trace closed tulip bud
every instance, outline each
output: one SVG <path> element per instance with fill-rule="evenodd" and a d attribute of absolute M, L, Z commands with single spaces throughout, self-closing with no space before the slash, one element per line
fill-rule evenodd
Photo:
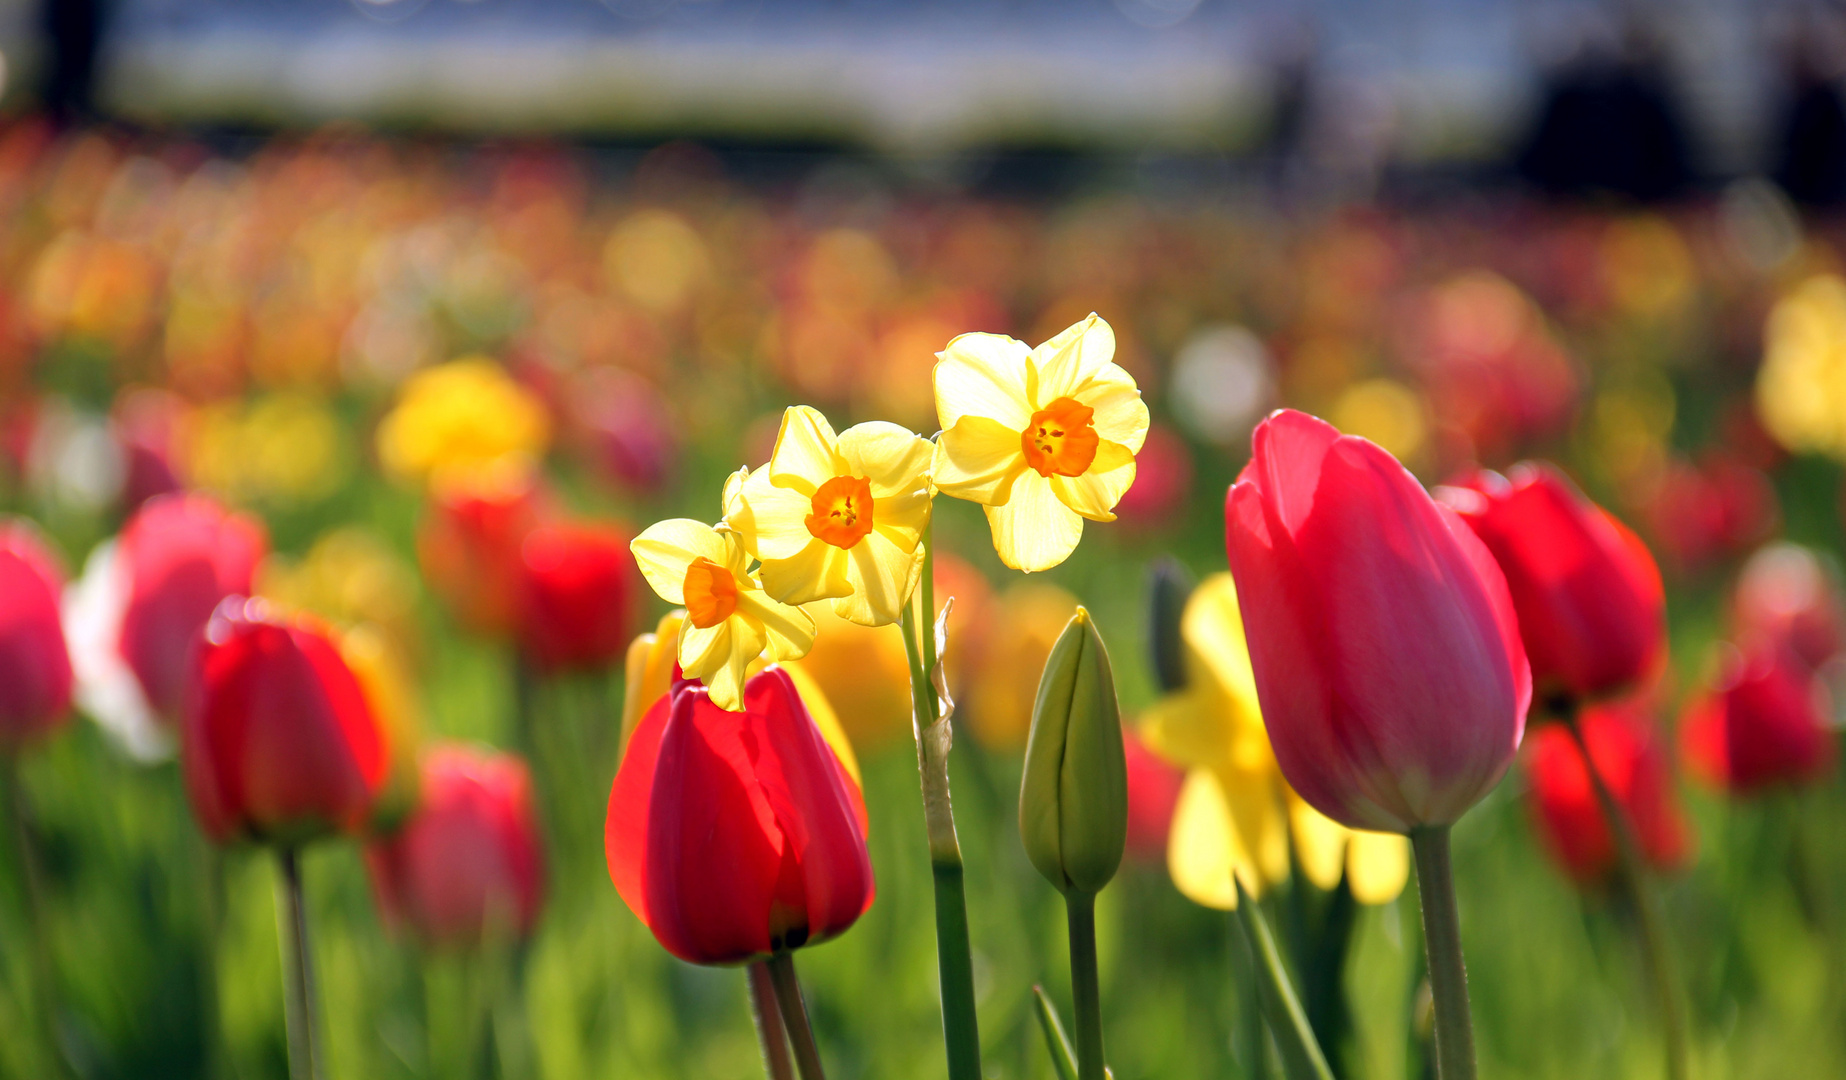
<path fill-rule="evenodd" d="M 55 729 L 67 718 L 72 688 L 72 669 L 59 614 L 60 570 L 31 525 L 21 520 L 0 518 L 0 752 L 9 752 Z"/>
<path fill-rule="evenodd" d="M 1828 698 L 1824 687 L 1794 655 L 1785 649 L 1762 647 L 1727 657 L 1717 683 L 1690 707 L 1680 726 L 1682 749 L 1693 772 L 1736 795 L 1749 795 L 1779 784 L 1801 785 L 1818 779 L 1830 771 L 1835 754 L 1834 736 L 1828 722 Z"/>
<path fill-rule="evenodd" d="M 1581 712 L 1576 721 L 1598 772 L 1621 809 L 1646 861 L 1656 869 L 1671 870 L 1683 864 L 1691 850 L 1688 827 L 1675 798 L 1668 745 L 1647 713 L 1633 706 L 1595 706 Z M 1617 870 L 1618 856 L 1614 835 L 1603 813 L 1575 737 L 1562 725 L 1546 725 L 1535 732 L 1528 751 L 1533 817 L 1548 848 L 1574 880 L 1587 883 L 1602 882 Z"/>
<path fill-rule="evenodd" d="M 541 670 L 602 667 L 621 655 L 627 642 L 637 576 L 626 534 L 608 526 L 562 523 L 539 526 L 522 544 L 519 638 L 524 653 Z"/>
<path fill-rule="evenodd" d="M 688 962 L 713 965 L 741 964 L 833 937 L 847 930 L 871 903 L 874 891 L 860 790 L 816 726 L 787 672 L 775 666 L 747 679 L 740 713 L 720 709 L 700 683 L 683 681 L 650 708 L 634 733 L 612 787 L 605 832 L 608 868 L 620 896 L 670 953 Z"/>
<path fill-rule="evenodd" d="M 1227 542 L 1261 710 L 1277 761 L 1290 786 L 1320 812 L 1350 828 L 1397 832 L 1451 824 L 1498 782 L 1518 748 L 1531 695 L 1530 674 L 1504 577 L 1485 546 L 1452 511 L 1437 504 L 1398 462 L 1378 446 L 1297 411 L 1282 410 L 1256 429 L 1252 457 L 1227 499 Z"/>
<path fill-rule="evenodd" d="M 1096 893 L 1114 877 L 1123 856 L 1129 817 L 1128 778 L 1118 704 L 1108 654 L 1087 610 L 1079 606 L 1046 661 L 1031 722 L 1019 803 L 1019 823 L 1026 850 L 1035 867 L 1062 892 Z"/>
<path fill-rule="evenodd" d="M 1582 496 L 1554 467 L 1529 462 L 1515 467 L 1507 478 L 1486 471 L 1473 475 L 1461 486 L 1439 489 L 1438 496 L 1463 517 L 1492 553 L 1504 575 L 1517 617 L 1536 692 L 1541 696 L 1562 695 L 1579 700 L 1607 695 L 1637 684 L 1654 671 L 1665 655 L 1664 593 L 1659 572 L 1652 555 L 1631 530 Z"/>
<path fill-rule="evenodd" d="M 421 761 L 421 803 L 399 831 L 369 846 L 367 860 L 377 898 L 388 922 L 408 929 L 418 940 L 433 946 L 469 946 L 498 937 L 523 938 L 529 935 L 540 913 L 545 866 L 528 770 L 519 758 L 453 744 L 432 749 Z"/>
<path fill-rule="evenodd" d="M 330 636 L 313 623 L 277 617 L 262 601 L 232 597 L 211 617 L 196 655 L 181 728 L 185 782 L 195 814 L 207 835 L 220 843 L 243 837 L 290 847 L 330 833 L 355 830 L 365 823 L 388 770 L 388 745 L 365 689 Z"/>

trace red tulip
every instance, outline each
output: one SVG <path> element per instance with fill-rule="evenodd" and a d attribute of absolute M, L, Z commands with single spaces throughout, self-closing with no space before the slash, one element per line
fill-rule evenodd
<path fill-rule="evenodd" d="M 1740 640 L 1762 643 L 1765 647 L 1786 649 L 1812 669 L 1818 669 L 1846 646 L 1846 608 L 1842 605 L 1833 573 L 1812 550 L 1790 543 L 1776 543 L 1763 548 L 1748 560 L 1739 578 L 1733 600 L 1734 620 Z"/>
<path fill-rule="evenodd" d="M 458 623 L 471 632 L 492 636 L 511 633 L 518 621 L 520 550 L 527 536 L 549 512 L 549 499 L 534 473 L 528 470 L 495 471 L 477 483 L 437 485 L 417 534 L 417 551 L 424 576 Z"/>
<path fill-rule="evenodd" d="M 1227 543 L 1265 724 L 1280 767 L 1291 786 L 1318 811 L 1352 828 L 1400 832 L 1452 823 L 1499 781 L 1519 745 L 1531 694 L 1531 678 L 1504 579 L 1486 548 L 1453 512 L 1437 504 L 1388 452 L 1305 414 L 1283 409 L 1256 428 L 1252 458 L 1227 498 Z"/>
<path fill-rule="evenodd" d="M 1124 523 L 1138 528 L 1155 529 L 1168 526 L 1186 505 L 1193 476 L 1192 460 L 1186 443 L 1173 429 L 1158 423 L 1150 427 L 1141 451 L 1137 454 L 1135 479 L 1116 506 L 1116 512 Z"/>
<path fill-rule="evenodd" d="M 1128 825 L 1126 851 L 1129 857 L 1152 863 L 1163 863 L 1166 857 L 1169 830 L 1184 779 L 1184 773 L 1150 751 L 1135 732 L 1124 729 L 1124 737 L 1128 784 Z"/>
<path fill-rule="evenodd" d="M 1829 772 L 1834 756 L 1834 739 L 1828 723 L 1827 692 L 1802 663 L 1786 650 L 1759 647 L 1728 658 L 1717 684 L 1690 707 L 1681 724 L 1682 748 L 1692 769 L 1707 780 L 1738 795 L 1749 794 L 1780 783 L 1798 784 L 1816 780 Z"/>
<path fill-rule="evenodd" d="M 0 752 L 9 752 L 55 729 L 67 718 L 72 688 L 72 668 L 60 619 L 59 598 L 62 576 L 56 561 L 41 540 L 35 528 L 23 520 L 0 518 Z"/>
<path fill-rule="evenodd" d="M 472 945 L 499 931 L 523 938 L 531 932 L 541 908 L 544 874 L 541 838 L 534 811 L 530 778 L 525 763 L 516 757 L 452 744 L 433 749 L 421 760 L 421 804 L 399 831 L 369 847 L 367 861 L 381 909 L 390 923 L 406 926 L 428 944 Z"/>
<path fill-rule="evenodd" d="M 256 519 L 227 511 L 206 495 L 176 494 L 151 498 L 123 529 L 116 554 L 119 577 L 127 592 L 118 637 L 118 651 L 136 677 L 156 716 L 170 723 L 180 713 L 194 641 L 219 603 L 229 596 L 250 593 L 254 570 L 267 548 L 266 532 Z"/>
<path fill-rule="evenodd" d="M 541 669 L 606 666 L 621 656 L 628 641 L 637 573 L 625 533 L 600 525 L 561 523 L 537 527 L 527 536 L 521 551 L 520 609 L 519 636 L 526 655 Z"/>
<path fill-rule="evenodd" d="M 1668 747 L 1647 713 L 1633 707 L 1599 706 L 1583 710 L 1576 718 L 1598 772 L 1620 806 L 1648 864 L 1662 870 L 1679 867 L 1689 855 L 1690 838 L 1674 794 Z M 1603 880 L 1619 866 L 1615 844 L 1575 738 L 1563 725 L 1545 725 L 1532 733 L 1529 754 L 1534 819 L 1547 847 L 1572 877 L 1585 883 Z"/>
<path fill-rule="evenodd" d="M 232 597 L 213 614 L 194 659 L 194 674 L 182 723 L 184 774 L 193 809 L 206 833 L 220 843 L 243 836 L 290 846 L 335 831 L 351 831 L 363 824 L 387 773 L 387 742 L 360 683 L 332 640 L 311 622 L 279 618 L 261 601 Z"/>
<path fill-rule="evenodd" d="M 618 893 L 669 952 L 692 963 L 737 964 L 836 936 L 850 927 L 872 902 L 874 888 L 860 792 L 814 724 L 787 673 L 773 666 L 746 682 L 743 712 L 727 712 L 714 705 L 701 684 L 683 681 L 651 708 L 638 726 L 613 785 L 606 825 L 606 854 Z"/>
<path fill-rule="evenodd" d="M 1439 489 L 1438 496 L 1465 519 L 1498 561 L 1513 602 L 1536 689 L 1540 695 L 1564 694 L 1578 700 L 1602 696 L 1638 684 L 1662 662 L 1665 643 L 1664 594 L 1658 569 L 1650 553 L 1633 532 L 1584 497 L 1561 474 L 1547 465 L 1527 463 L 1515 467 L 1507 479 L 1490 472 L 1477 472 L 1458 487 Z"/>

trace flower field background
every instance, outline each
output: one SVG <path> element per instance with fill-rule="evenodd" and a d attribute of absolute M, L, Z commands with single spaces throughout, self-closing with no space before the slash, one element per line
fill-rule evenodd
<path fill-rule="evenodd" d="M 1671 654 L 1647 705 L 1670 726 L 1723 675 L 1745 561 L 1780 539 L 1818 551 L 1826 583 L 1842 543 L 1840 458 L 1846 458 L 1846 294 L 1836 222 L 1806 218 L 1760 181 L 1652 210 L 1541 205 L 1510 192 L 1342 209 L 1282 208 L 1258 185 L 1179 197 L 1101 182 L 1028 198 L 945 191 L 846 158 L 753 177 L 734 158 L 687 143 L 631 152 L 389 139 L 340 130 L 224 147 L 16 122 L 0 133 L 0 510 L 37 523 L 72 580 L 143 499 L 196 488 L 263 520 L 273 552 L 254 571 L 259 594 L 377 634 L 405 671 L 404 730 L 524 753 L 544 844 L 544 898 L 531 931 L 468 948 L 428 948 L 380 912 L 360 843 L 330 840 L 304 852 L 329 1077 L 746 1077 L 761 1069 L 742 978 L 669 958 L 611 887 L 601 831 L 623 736 L 623 647 L 667 611 L 629 572 L 616 645 L 599 671 L 533 672 L 506 634 L 465 631 L 454 602 L 478 567 L 454 572 L 433 534 L 444 466 L 518 454 L 538 460 L 553 504 L 626 540 L 661 517 L 715 518 L 725 476 L 767 460 L 785 405 L 810 402 L 838 427 L 876 418 L 936 431 L 930 371 L 951 337 L 976 329 L 1040 342 L 1093 311 L 1105 317 L 1153 415 L 1134 488 L 1064 565 L 1026 578 L 1001 566 L 973 505 L 938 503 L 936 595 L 955 595 L 946 665 L 958 706 L 950 772 L 957 799 L 987 1076 L 1051 1077 L 1031 986 L 1069 1000 L 1060 911 L 1019 842 L 1016 795 L 1040 667 L 1079 600 L 1110 649 L 1126 722 L 1161 703 L 1150 581 L 1169 558 L 1198 580 L 1225 569 L 1224 493 L 1248 458 L 1251 427 L 1277 405 L 1305 409 L 1392 452 L 1428 484 L 1535 456 L 1552 460 L 1652 547 L 1665 573 Z M 189 810 L 179 767 L 118 726 L 79 720 L 17 756 L 9 824 L 24 814 L 38 865 L 0 854 L 0 1075 L 281 1077 L 286 1066 L 274 863 L 261 848 L 209 846 Z M 1686 843 L 1661 889 L 1700 1078 L 1846 1075 L 1846 796 L 1837 773 L 1733 797 L 1680 766 L 1672 743 Z M 1574 883 L 1538 825 L 1531 734 L 1515 768 L 1453 834 L 1482 1070 L 1495 1077 L 1663 1076 L 1651 992 L 1620 891 Z M 833 705 L 861 769 L 877 898 L 851 931 L 802 955 L 815 1032 L 837 1077 L 942 1076 L 934 930 L 902 644 L 895 631 L 829 628 L 835 644 L 802 662 Z M 1175 889 L 1165 835 L 1181 773 L 1151 757 L 1137 766 L 1128 864 L 1096 901 L 1104 1018 L 1117 1077 L 1247 1077 L 1226 916 Z M 1376 905 L 1312 885 L 1298 869 L 1263 899 L 1338 1076 L 1425 1077 L 1428 1015 L 1415 889 Z M 1841 670 L 1834 636 L 1815 659 L 1822 684 Z"/>

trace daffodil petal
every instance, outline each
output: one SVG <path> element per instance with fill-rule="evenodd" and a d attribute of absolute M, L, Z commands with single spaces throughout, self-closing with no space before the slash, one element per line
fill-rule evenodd
<path fill-rule="evenodd" d="M 1323 891 L 1337 887 L 1345 866 L 1346 847 L 1351 831 L 1321 814 L 1290 790 L 1288 796 L 1289 819 L 1297 861 L 1307 879 Z"/>
<path fill-rule="evenodd" d="M 1117 365 L 1110 364 L 1100 373 L 1092 378 L 1072 396 L 1093 410 L 1092 423 L 1097 434 L 1104 440 L 1121 444 L 1133 453 L 1138 453 L 1143 446 L 1150 421 L 1147 407 L 1132 377 Z"/>
<path fill-rule="evenodd" d="M 969 415 L 962 417 L 938 437 L 932 468 L 934 483 L 939 490 L 954 497 L 997 506 L 1008 500 L 1015 480 L 1028 469 L 1022 450 L 1021 429 L 1009 428 L 991 418 Z"/>
<path fill-rule="evenodd" d="M 835 449 L 837 437 L 831 425 L 819 411 L 804 405 L 790 407 L 785 412 L 768 468 L 771 480 L 777 485 L 794 489 L 811 498 L 820 484 L 833 477 L 846 474 L 845 464 Z"/>
<path fill-rule="evenodd" d="M 1116 348 L 1115 334 L 1109 324 L 1092 312 L 1088 317 L 1067 328 L 1032 351 L 1030 368 L 1036 373 L 1036 387 L 1032 387 L 1030 401 L 1039 409 L 1060 397 L 1071 396 L 1093 376 L 1111 364 Z"/>
<path fill-rule="evenodd" d="M 690 519 L 669 519 L 657 523 L 644 530 L 630 545 L 642 575 L 661 598 L 672 604 L 684 604 L 683 587 L 686 568 L 694 559 L 704 557 L 722 565 L 727 564 L 730 555 L 725 539 L 710 526 Z"/>
<path fill-rule="evenodd" d="M 1231 754 L 1230 733 L 1223 710 L 1226 701 L 1218 688 L 1195 679 L 1183 692 L 1166 695 L 1143 712 L 1140 736 L 1156 754 L 1182 767 L 1216 766 L 1229 759 Z"/>
<path fill-rule="evenodd" d="M 1133 483 L 1136 465 L 1134 456 L 1119 443 L 1102 442 L 1092 466 L 1078 477 L 1054 475 L 1048 479 L 1059 500 L 1074 511 L 1089 519 L 1105 523 L 1116 520 L 1113 508 Z"/>
<path fill-rule="evenodd" d="M 728 619 L 710 627 L 700 628 L 687 623 L 682 626 L 678 648 L 678 660 L 683 673 L 690 678 L 705 680 L 724 663 L 732 648 L 734 635 L 732 623 L 736 620 Z"/>
<path fill-rule="evenodd" d="M 905 494 L 874 500 L 874 532 L 908 552 L 915 550 L 923 531 L 929 524 L 933 501 L 927 489 L 917 489 Z"/>
<path fill-rule="evenodd" d="M 848 576 L 852 584 L 851 594 L 834 601 L 833 610 L 839 616 L 860 625 L 879 626 L 896 622 L 902 617 L 904 607 L 916 585 L 925 552 L 920 546 L 908 553 L 875 531 L 850 549 Z"/>
<path fill-rule="evenodd" d="M 956 336 L 940 354 L 933 375 L 939 424 L 944 431 L 953 427 L 966 415 L 990 418 L 1016 433 L 1026 429 L 1032 411 L 1026 400 L 1026 361 L 1031 351 L 1024 343 L 1003 335 L 971 333 Z"/>
<path fill-rule="evenodd" d="M 758 572 L 764 593 L 780 604 L 799 605 L 819 600 L 847 596 L 853 589 L 848 573 L 848 552 L 811 537 L 807 545 L 788 558 L 764 558 Z"/>
<path fill-rule="evenodd" d="M 815 630 L 813 619 L 800 609 L 771 600 L 759 590 L 740 591 L 737 611 L 760 626 L 766 642 L 759 637 L 758 652 L 765 652 L 772 661 L 796 659 L 806 655 L 813 645 Z"/>
<path fill-rule="evenodd" d="M 1084 518 L 1061 503 L 1047 479 L 1028 469 L 1013 484 L 1009 500 L 1004 505 L 984 507 L 997 553 L 1007 567 L 1028 572 L 1042 571 L 1062 563 L 1074 550 L 1081 538 Z"/>
<path fill-rule="evenodd" d="M 747 466 L 739 469 L 727 477 L 721 493 L 721 510 L 724 517 L 729 520 L 744 484 L 752 477 L 752 472 Z M 757 471 L 762 472 L 766 471 L 766 467 Z"/>
<path fill-rule="evenodd" d="M 845 463 L 849 474 L 868 479 L 874 500 L 922 491 L 927 495 L 934 448 L 931 442 L 896 424 L 884 422 L 867 422 L 850 428 L 839 436 L 838 453 Z"/>
<path fill-rule="evenodd" d="M 765 560 L 793 558 L 817 540 L 805 523 L 813 509 L 812 496 L 771 483 L 766 469 L 760 470 L 743 485 L 732 504 L 733 508 L 725 520 L 744 538 L 745 546 L 758 557 Z"/>
<path fill-rule="evenodd" d="M 1203 668 L 1213 682 L 1222 688 L 1235 709 L 1235 719 L 1245 726 L 1252 724 L 1261 729 L 1261 712 L 1238 603 L 1235 583 L 1230 573 L 1221 571 L 1205 578 L 1193 592 L 1182 615 L 1181 632 L 1188 649 L 1188 662 Z"/>
<path fill-rule="evenodd" d="M 1255 871 L 1265 885 L 1274 885 L 1286 880 L 1289 873 L 1288 827 L 1279 772 L 1272 768 L 1249 770 L 1226 768 L 1217 772 L 1240 844 L 1250 858 Z"/>
<path fill-rule="evenodd" d="M 1354 831 L 1348 845 L 1347 862 L 1347 878 L 1354 897 L 1360 904 L 1375 905 L 1387 903 L 1401 894 L 1408 880 L 1411 854 L 1409 838 L 1398 834 Z"/>
<path fill-rule="evenodd" d="M 1229 808 L 1218 780 L 1208 769 L 1195 769 L 1186 774 L 1169 829 L 1167 858 L 1169 873 L 1177 889 L 1195 903 L 1222 910 L 1233 910 L 1238 900 L 1233 877 L 1240 867 L 1245 871 L 1245 886 L 1260 894 L 1262 886 L 1249 872 L 1250 864 L 1232 828 Z"/>

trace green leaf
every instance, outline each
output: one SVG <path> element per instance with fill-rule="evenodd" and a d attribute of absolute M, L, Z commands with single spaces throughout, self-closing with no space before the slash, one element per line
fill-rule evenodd
<path fill-rule="evenodd" d="M 1332 1080 L 1332 1074 L 1283 965 L 1272 934 L 1255 901 L 1237 880 L 1236 884 L 1238 899 L 1236 910 L 1237 921 L 1248 940 L 1255 962 L 1259 996 L 1269 1028 L 1281 1055 L 1289 1080 Z"/>

